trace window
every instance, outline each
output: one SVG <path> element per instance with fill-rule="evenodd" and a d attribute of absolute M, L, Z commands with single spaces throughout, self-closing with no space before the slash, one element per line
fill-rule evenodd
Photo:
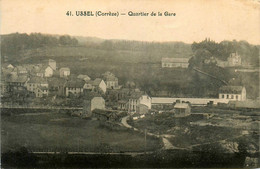
<path fill-rule="evenodd" d="M 227 99 L 229 99 L 229 95 L 227 95 Z"/>
<path fill-rule="evenodd" d="M 226 95 L 222 94 L 222 98 L 226 97 L 224 96 Z"/>
<path fill-rule="evenodd" d="M 238 100 L 238 95 L 236 95 L 236 100 Z"/>
<path fill-rule="evenodd" d="M 234 99 L 234 95 L 231 95 L 231 99 Z"/>

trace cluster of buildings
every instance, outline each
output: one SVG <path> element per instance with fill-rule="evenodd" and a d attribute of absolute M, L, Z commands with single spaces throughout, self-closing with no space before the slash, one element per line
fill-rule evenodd
<path fill-rule="evenodd" d="M 66 67 L 57 68 L 56 63 L 53 59 L 49 59 L 40 64 L 33 64 L 19 65 L 15 66 L 11 64 L 3 64 L 1 70 L 1 94 L 10 93 L 13 95 L 21 92 L 33 94 L 36 97 L 59 96 L 68 97 L 72 95 L 76 95 L 77 96 L 81 95 L 86 91 L 96 92 L 101 94 L 105 94 L 108 89 L 119 89 L 122 87 L 118 85 L 118 79 L 115 75 L 110 72 L 104 73 L 101 78 L 97 78 L 93 80 L 87 75 L 81 74 L 77 76 L 71 75 L 70 68 Z"/>
<path fill-rule="evenodd" d="M 54 97 L 61 96 L 61 98 L 80 96 L 86 96 L 88 97 L 83 97 L 84 101 L 83 107 L 85 112 L 91 112 L 95 109 L 105 109 L 110 108 L 132 113 L 146 114 L 150 109 L 151 111 L 153 105 L 166 104 L 172 104 L 176 101 L 175 110 L 176 108 L 176 114 L 187 115 L 190 113 L 190 106 L 185 103 L 178 103 L 175 98 L 153 98 L 143 91 L 138 89 L 129 87 L 125 88 L 119 85 L 117 76 L 110 72 L 106 72 L 99 77 L 92 80 L 87 74 L 71 75 L 69 67 L 62 67 L 58 69 L 56 65 L 56 61 L 50 59 L 41 64 L 12 66 L 12 64 L 7 64 L 2 66 L 1 90 L 1 94 L 9 93 L 14 94 L 28 93 L 40 98 L 45 97 Z M 246 91 L 245 87 L 239 86 L 222 86 L 219 91 L 219 98 L 210 99 L 198 98 L 183 98 L 184 101 L 194 105 L 198 103 L 205 104 L 212 100 L 217 103 L 221 102 L 226 103 L 230 101 L 246 101 Z M 188 59 L 164 59 L 163 61 L 174 61 L 169 65 L 164 65 L 167 64 L 163 62 L 161 66 L 172 67 L 188 67 Z"/>

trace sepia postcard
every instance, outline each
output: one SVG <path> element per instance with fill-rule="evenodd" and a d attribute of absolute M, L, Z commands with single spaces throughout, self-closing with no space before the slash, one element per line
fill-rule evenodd
<path fill-rule="evenodd" d="M 1 168 L 209 168 L 260 168 L 260 84 L 260 0 L 254 0 L 47 0 L 0 0 L 1 68 L 0 81 L 1 159 L 0 164 Z"/>

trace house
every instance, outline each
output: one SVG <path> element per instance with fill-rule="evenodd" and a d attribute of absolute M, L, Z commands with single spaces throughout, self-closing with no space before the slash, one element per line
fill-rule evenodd
<path fill-rule="evenodd" d="M 0 93 L 2 97 L 2 93 L 3 94 L 7 92 L 7 85 L 5 81 L 6 80 L 1 79 L 0 84 Z"/>
<path fill-rule="evenodd" d="M 145 111 L 146 112 L 141 112 L 141 111 L 144 107 L 145 106 L 141 106 L 139 105 L 143 105 L 147 106 L 148 111 L 150 109 L 151 109 L 152 100 L 151 97 L 150 97 L 146 94 L 142 94 L 142 92 L 133 92 L 130 97 L 129 101 L 128 102 L 128 112 L 135 112 L 142 113 L 142 114 L 147 112 Z"/>
<path fill-rule="evenodd" d="M 117 109 L 120 110 L 128 110 L 128 106 L 129 108 L 128 104 L 128 100 L 119 100 L 118 103 L 118 105 Z"/>
<path fill-rule="evenodd" d="M 91 92 L 87 97 L 87 98 L 84 99 L 83 106 L 83 112 L 86 116 L 87 117 L 91 117 L 92 115 L 92 111 L 96 109 L 104 110 L 105 108 L 105 100 L 100 96 L 96 93 Z"/>
<path fill-rule="evenodd" d="M 142 114 L 147 114 L 149 110 L 149 107 L 148 106 L 143 104 L 139 104 L 138 106 L 137 104 L 137 112 L 141 113 Z"/>
<path fill-rule="evenodd" d="M 37 77 L 38 76 L 34 77 L 31 77 L 28 81 L 26 85 L 27 90 L 36 94 L 36 90 L 40 87 L 44 87 L 48 88 L 48 83 L 46 79 L 42 77 Z"/>
<path fill-rule="evenodd" d="M 87 75 L 85 75 L 81 74 L 76 77 L 79 79 L 81 79 L 85 81 L 90 81 L 92 79 Z"/>
<path fill-rule="evenodd" d="M 228 62 L 229 67 L 241 66 L 241 56 L 236 53 L 238 52 L 234 53 L 231 53 L 227 60 Z"/>
<path fill-rule="evenodd" d="M 49 91 L 48 88 L 49 87 L 43 86 L 38 86 L 35 90 L 34 92 L 36 97 L 43 97 L 48 96 Z"/>
<path fill-rule="evenodd" d="M 47 64 L 49 66 L 54 70 L 58 69 L 57 68 L 56 65 L 56 61 L 52 59 L 48 59 Z"/>
<path fill-rule="evenodd" d="M 68 77 L 70 74 L 70 69 L 66 67 L 63 67 L 65 68 L 61 68 L 59 71 L 60 73 L 60 77 Z"/>
<path fill-rule="evenodd" d="M 53 75 L 54 70 L 49 66 L 46 66 L 46 65 L 42 67 L 37 74 L 38 76 L 43 77 L 52 77 Z"/>
<path fill-rule="evenodd" d="M 107 87 L 105 83 L 102 79 L 98 78 L 96 78 L 92 83 L 93 88 L 94 86 L 94 90 L 98 91 L 99 90 L 103 92 L 104 93 L 106 93 L 106 89 Z"/>
<path fill-rule="evenodd" d="M 6 67 L 6 68 L 11 69 L 15 68 L 14 67 L 12 64 L 8 64 Z"/>
<path fill-rule="evenodd" d="M 231 53 L 229 57 L 228 56 L 227 61 L 224 61 L 217 59 L 217 65 L 220 67 L 234 67 L 241 66 L 242 64 L 242 60 L 240 54 L 239 56 L 237 52 L 235 53 Z"/>
<path fill-rule="evenodd" d="M 64 96 L 64 94 L 65 96 L 64 91 L 66 80 L 62 78 L 55 77 L 52 77 L 47 79 L 48 80 L 49 88 L 49 93 L 53 95 Z"/>
<path fill-rule="evenodd" d="M 246 91 L 245 87 L 241 86 L 222 86 L 219 90 L 219 99 L 225 100 L 229 100 L 244 101 L 246 100 Z"/>
<path fill-rule="evenodd" d="M 104 75 L 103 73 L 103 77 L 105 82 L 108 89 L 116 89 L 118 86 L 118 79 L 115 75 L 110 72 L 106 72 Z"/>
<path fill-rule="evenodd" d="M 106 91 L 106 85 L 105 83 L 102 79 L 98 78 L 94 79 L 96 80 L 90 80 L 86 81 L 83 87 L 86 91 L 87 90 L 97 92 L 101 91 L 103 93 L 107 92 Z"/>
<path fill-rule="evenodd" d="M 67 97 L 71 95 L 75 95 L 78 96 L 82 94 L 83 92 L 83 87 L 85 83 L 83 80 L 69 80 L 71 81 L 67 81 L 65 85 L 65 94 Z"/>
<path fill-rule="evenodd" d="M 17 72 L 18 76 L 20 74 L 28 74 L 28 72 L 26 68 L 22 66 L 16 66 L 13 71 Z"/>
<path fill-rule="evenodd" d="M 13 75 L 9 76 L 4 79 L 5 81 L 5 87 L 4 87 L 7 92 L 11 92 L 15 90 L 24 90 L 24 89 L 26 85 L 26 81 L 27 83 L 28 77 L 25 75 L 21 75 L 19 76 L 15 75 L 11 76 Z"/>
<path fill-rule="evenodd" d="M 176 103 L 174 106 L 174 117 L 184 117 L 189 116 L 191 112 L 191 108 L 190 104 L 186 103 Z"/>
<path fill-rule="evenodd" d="M 91 111 L 93 111 L 95 109 L 99 109 L 104 110 L 105 108 L 105 100 L 101 97 L 94 97 L 91 101 Z"/>
<path fill-rule="evenodd" d="M 162 61 L 162 68 L 188 68 L 189 64 L 189 58 L 162 58 L 161 63 Z"/>

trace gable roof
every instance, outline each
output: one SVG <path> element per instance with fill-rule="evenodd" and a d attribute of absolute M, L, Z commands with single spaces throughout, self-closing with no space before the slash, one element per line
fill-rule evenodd
<path fill-rule="evenodd" d="M 53 71 L 53 68 L 52 67 L 48 65 L 45 65 L 41 67 L 38 72 L 44 73 L 45 71 L 48 67 L 52 69 Z"/>
<path fill-rule="evenodd" d="M 83 88 L 83 87 L 85 83 L 83 80 L 78 80 L 80 79 L 76 80 L 73 80 L 67 81 L 65 85 L 66 87 L 79 88 Z"/>
<path fill-rule="evenodd" d="M 62 68 L 61 67 L 59 71 L 61 72 L 62 71 L 69 71 L 71 70 L 67 67 L 63 67 Z"/>
<path fill-rule="evenodd" d="M 143 92 L 132 92 L 130 98 L 133 99 L 139 99 L 143 94 Z"/>
<path fill-rule="evenodd" d="M 242 92 L 243 88 L 243 86 L 222 86 L 219 90 L 220 93 L 237 94 L 240 94 Z"/>
<path fill-rule="evenodd" d="M 183 109 L 185 109 L 189 107 L 189 104 L 187 103 L 176 103 L 174 106 L 174 108 Z"/>
<path fill-rule="evenodd" d="M 19 71 L 27 71 L 27 69 L 25 67 L 21 66 L 16 66 L 16 69 Z"/>
<path fill-rule="evenodd" d="M 30 78 L 28 82 L 29 83 L 33 83 L 44 84 L 48 84 L 47 80 L 45 78 L 36 76 L 34 76 Z"/>
<path fill-rule="evenodd" d="M 8 82 L 12 82 L 25 83 L 27 81 L 28 77 L 26 76 L 12 76 L 8 78 L 6 78 L 7 83 Z"/>
<path fill-rule="evenodd" d="M 162 58 L 162 62 L 173 63 L 188 63 L 189 59 L 190 58 Z"/>
<path fill-rule="evenodd" d="M 93 86 L 97 86 L 101 83 L 102 79 L 100 78 L 96 78 L 92 83 Z"/>
<path fill-rule="evenodd" d="M 63 86 L 66 82 L 66 80 L 62 78 L 55 77 L 51 77 L 47 79 L 50 87 L 53 86 Z"/>
<path fill-rule="evenodd" d="M 102 100 L 103 102 L 104 98 L 102 97 L 96 97 L 98 96 L 94 97 L 90 100 L 92 101 L 93 100 Z"/>
<path fill-rule="evenodd" d="M 86 80 L 84 79 L 90 79 L 88 80 L 92 79 L 87 75 L 86 75 L 81 74 L 77 76 L 77 78 L 82 79 Z"/>
<path fill-rule="evenodd" d="M 107 75 L 109 76 L 105 76 L 104 79 L 107 81 L 118 81 L 118 78 L 112 75 Z"/>
<path fill-rule="evenodd" d="M 44 86 L 38 86 L 37 88 L 43 91 L 44 90 L 48 90 L 48 87 Z"/>

